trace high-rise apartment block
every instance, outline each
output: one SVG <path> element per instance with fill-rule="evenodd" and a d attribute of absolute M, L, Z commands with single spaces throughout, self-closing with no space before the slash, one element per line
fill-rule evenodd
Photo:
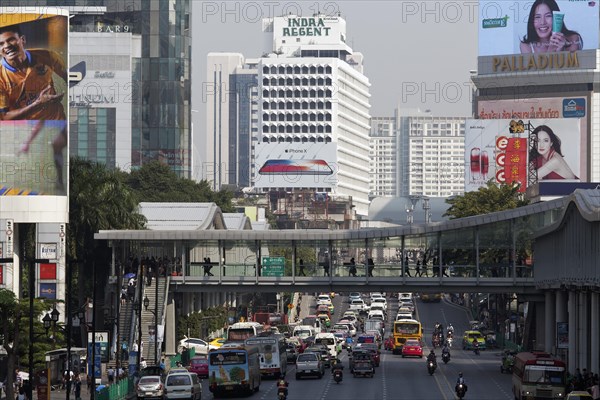
<path fill-rule="evenodd" d="M 322 192 L 351 199 L 357 214 L 367 215 L 369 177 L 370 83 L 362 71 L 362 55 L 353 51 L 346 43 L 346 24 L 342 18 L 317 14 L 310 17 L 291 16 L 270 18 L 263 21 L 263 29 L 268 47 L 263 57 L 249 61 L 239 54 L 210 53 L 207 62 L 207 146 L 204 178 L 212 182 L 216 190 L 225 184 L 243 185 L 244 180 L 231 170 L 249 174 L 249 186 L 260 192 L 286 192 L 303 191 Z M 239 74 L 251 74 L 255 67 L 257 85 L 256 99 L 250 90 L 250 99 L 242 99 L 233 82 L 239 80 Z M 249 121 L 240 120 L 242 110 L 250 115 Z M 250 142 L 250 149 L 241 147 Z M 241 107 L 241 101 L 247 102 L 247 106 Z M 250 133 L 248 141 L 243 135 Z M 251 117 L 256 109 L 256 118 Z"/>
<path fill-rule="evenodd" d="M 371 197 L 416 196 L 445 197 L 464 193 L 464 147 L 465 117 L 435 117 L 429 112 L 422 112 L 418 110 L 405 110 L 397 109 L 394 117 L 376 117 L 372 119 L 370 139 L 371 177 Z"/>

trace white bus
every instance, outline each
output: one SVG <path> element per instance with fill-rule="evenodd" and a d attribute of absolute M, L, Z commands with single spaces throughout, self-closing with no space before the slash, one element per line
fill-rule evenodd
<path fill-rule="evenodd" d="M 251 337 L 255 336 L 261 333 L 264 329 L 263 325 L 257 322 L 237 322 L 228 327 L 227 332 L 227 342 L 243 342 L 247 339 Z"/>
<path fill-rule="evenodd" d="M 286 346 L 282 335 L 270 335 L 266 336 L 258 336 L 249 338 L 244 341 L 246 348 L 258 348 L 260 369 L 261 375 L 275 376 L 277 378 L 285 376 L 287 369 L 287 359 Z"/>

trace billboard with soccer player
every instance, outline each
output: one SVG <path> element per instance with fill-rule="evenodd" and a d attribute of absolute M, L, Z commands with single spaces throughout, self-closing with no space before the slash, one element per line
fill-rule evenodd
<path fill-rule="evenodd" d="M 68 222 L 68 216 L 68 61 L 68 11 L 58 8 L 6 7 L 0 9 L 0 205 L 4 218 L 11 218 L 16 223 Z"/>

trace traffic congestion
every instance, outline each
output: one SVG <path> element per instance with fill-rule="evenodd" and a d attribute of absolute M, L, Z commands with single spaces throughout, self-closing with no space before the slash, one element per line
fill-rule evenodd
<path fill-rule="evenodd" d="M 296 322 L 289 325 L 289 332 L 280 332 L 275 328 L 252 322 L 238 322 L 229 327 L 226 340 L 217 350 L 208 350 L 207 379 L 202 379 L 203 393 L 202 398 L 249 395 L 258 399 L 450 399 L 464 398 L 498 400 L 515 398 L 511 373 L 505 373 L 507 354 L 492 346 L 483 338 L 483 344 L 465 308 L 449 301 L 444 295 L 430 296 L 424 300 L 418 294 L 404 293 L 316 293 L 302 295 L 301 313 Z"/>

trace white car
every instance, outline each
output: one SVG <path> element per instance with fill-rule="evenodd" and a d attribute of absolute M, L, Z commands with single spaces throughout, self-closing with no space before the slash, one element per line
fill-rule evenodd
<path fill-rule="evenodd" d="M 343 313 L 342 318 L 347 317 L 352 317 L 356 318 L 358 317 L 356 312 L 351 310 L 348 310 Z"/>
<path fill-rule="evenodd" d="M 353 322 L 345 320 L 340 320 L 339 322 L 334 325 L 334 330 L 337 325 L 343 325 L 347 327 L 348 328 L 348 332 L 350 336 L 354 336 L 357 334 L 357 330 L 356 327 Z"/>
<path fill-rule="evenodd" d="M 330 299 L 329 295 L 320 295 L 317 297 L 317 301 L 316 304 L 319 305 L 323 304 L 328 305 L 332 304 L 331 297 Z"/>
<path fill-rule="evenodd" d="M 382 297 L 380 298 L 374 298 L 371 302 L 371 307 L 372 307 L 377 304 L 381 304 L 385 311 L 387 311 L 387 302 L 384 297 L 383 299 Z"/>
<path fill-rule="evenodd" d="M 385 321 L 385 316 L 383 311 L 381 310 L 372 310 L 370 311 L 369 311 L 367 319 L 381 319 L 379 320 Z"/>
<path fill-rule="evenodd" d="M 199 338 L 191 338 L 183 337 L 185 338 L 179 341 L 179 349 L 180 351 L 186 348 L 190 349 L 191 348 L 195 348 L 195 354 L 199 354 L 206 355 L 211 349 L 215 349 L 219 347 L 210 344 L 204 340 Z"/>
<path fill-rule="evenodd" d="M 362 311 L 366 309 L 366 306 L 363 300 L 361 299 L 355 299 L 350 302 L 349 309 L 350 310 L 356 311 L 360 313 Z"/>

